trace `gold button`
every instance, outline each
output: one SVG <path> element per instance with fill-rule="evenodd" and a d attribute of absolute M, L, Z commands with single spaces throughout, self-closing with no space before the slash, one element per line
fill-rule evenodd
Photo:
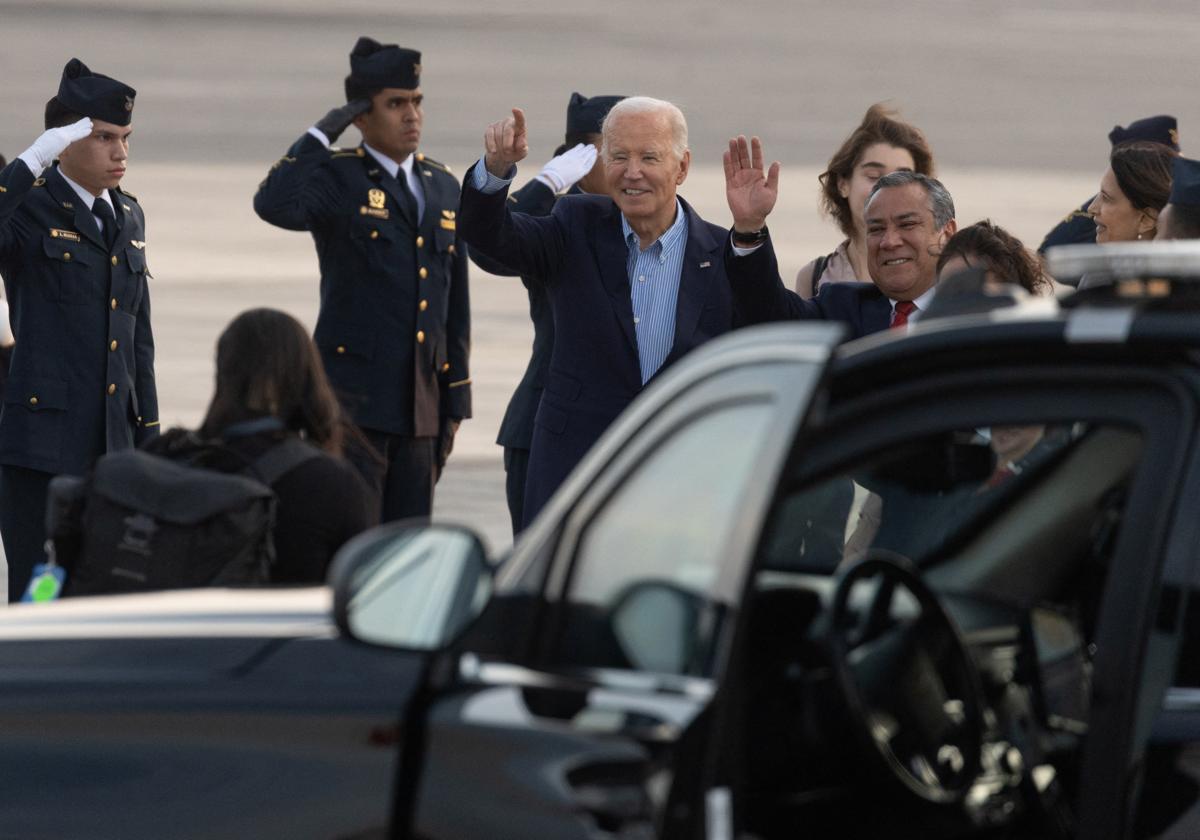
<path fill-rule="evenodd" d="M 118 341 L 114 339 L 110 343 L 109 347 L 111 351 L 115 351 L 118 347 Z"/>
<path fill-rule="evenodd" d="M 417 153 L 415 156 L 417 161 L 422 163 L 425 158 L 425 156 L 421 153 Z"/>
<path fill-rule="evenodd" d="M 118 306 L 118 302 L 115 297 L 110 300 L 110 309 L 115 311 Z"/>
<path fill-rule="evenodd" d="M 116 257 L 115 255 L 111 257 L 111 263 L 114 267 L 117 266 L 119 261 L 117 255 Z"/>
<path fill-rule="evenodd" d="M 39 404 L 39 400 L 37 396 L 31 396 L 29 399 L 29 404 L 33 406 L 37 406 Z"/>
<path fill-rule="evenodd" d="M 450 368 L 450 364 L 447 362 L 442 365 L 441 371 L 444 373 L 444 372 L 448 372 Z"/>
<path fill-rule="evenodd" d="M 54 238 L 58 238 L 59 234 L 59 230 L 51 230 L 51 237 Z"/>
<path fill-rule="evenodd" d="M 454 254 L 456 254 L 456 249 L 455 245 L 451 244 L 448 248 L 448 252 L 453 255 Z"/>
<path fill-rule="evenodd" d="M 379 235 L 378 231 L 373 229 L 370 233 L 370 238 L 373 239 L 377 239 Z"/>
<path fill-rule="evenodd" d="M 73 258 L 70 252 L 64 252 L 63 255 L 63 260 L 65 261 L 69 261 Z"/>
<path fill-rule="evenodd" d="M 424 279 L 428 276 L 428 272 L 425 267 L 421 267 L 418 272 L 420 279 Z"/>
<path fill-rule="evenodd" d="M 425 339 L 425 335 L 423 331 L 418 330 L 416 334 L 416 339 L 418 343 L 424 343 Z"/>
<path fill-rule="evenodd" d="M 107 393 L 110 395 L 114 395 L 116 393 L 117 387 L 115 384 L 110 384 L 107 389 Z"/>
<path fill-rule="evenodd" d="M 421 300 L 419 303 L 419 310 L 423 312 L 427 309 L 428 305 L 427 300 Z"/>
<path fill-rule="evenodd" d="M 416 247 L 421 248 L 424 244 L 424 240 L 423 236 L 416 236 Z"/>
<path fill-rule="evenodd" d="M 345 346 L 340 345 L 336 347 L 336 353 L 341 354 L 345 354 L 346 350 Z"/>

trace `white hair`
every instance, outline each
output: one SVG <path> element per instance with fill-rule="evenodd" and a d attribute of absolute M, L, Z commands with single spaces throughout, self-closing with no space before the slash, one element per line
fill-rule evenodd
<path fill-rule="evenodd" d="M 682 159 L 688 148 L 688 130 L 685 117 L 679 107 L 667 101 L 645 96 L 632 96 L 624 99 L 613 105 L 603 120 L 601 131 L 603 137 L 602 154 L 607 157 L 607 152 L 611 127 L 619 118 L 636 115 L 649 114 L 658 114 L 666 119 L 671 131 L 671 142 L 672 150 L 678 159 Z"/>

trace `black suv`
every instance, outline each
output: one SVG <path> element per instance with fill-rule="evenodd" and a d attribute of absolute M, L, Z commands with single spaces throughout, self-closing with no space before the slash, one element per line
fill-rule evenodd
<path fill-rule="evenodd" d="M 842 345 L 837 324 L 776 325 L 737 332 L 703 347 L 664 375 L 614 424 L 511 552 L 494 568 L 467 529 L 400 524 L 358 538 L 336 563 L 329 590 L 167 593 L 11 608 L 0 615 L 2 835 L 18 837 L 541 838 L 1104 838 L 1200 836 L 1200 664 L 1195 596 L 1200 544 L 1200 270 L 1200 248 L 1154 246 L 1090 249 L 1059 257 L 1057 272 L 1110 273 L 1112 281 L 1057 301 L 996 297 L 955 303 L 960 314 Z"/>

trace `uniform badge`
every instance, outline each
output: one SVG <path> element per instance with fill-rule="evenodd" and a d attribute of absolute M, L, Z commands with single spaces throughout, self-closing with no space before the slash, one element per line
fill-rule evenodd
<path fill-rule="evenodd" d="M 449 230 L 456 230 L 455 211 L 442 209 L 442 217 L 440 223 L 441 228 Z"/>
<path fill-rule="evenodd" d="M 132 246 L 139 250 L 144 250 L 146 246 L 145 241 L 137 240 L 131 240 L 130 243 Z"/>
<path fill-rule="evenodd" d="M 50 235 L 52 238 L 63 239 L 75 242 L 80 242 L 81 238 L 79 234 L 75 232 L 58 229 L 50 229 Z"/>
<path fill-rule="evenodd" d="M 386 195 L 384 191 L 379 189 L 371 189 L 368 193 L 368 197 L 369 207 L 373 209 L 384 209 L 386 201 Z"/>

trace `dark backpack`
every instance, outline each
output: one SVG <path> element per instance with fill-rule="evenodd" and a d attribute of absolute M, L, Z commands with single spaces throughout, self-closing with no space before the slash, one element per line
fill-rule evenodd
<path fill-rule="evenodd" d="M 123 593 L 179 588 L 265 584 L 275 557 L 273 538 L 276 499 L 270 485 L 289 470 L 318 455 L 318 449 L 292 436 L 278 443 L 239 473 L 223 472 L 195 465 L 221 444 L 196 440 L 194 446 L 167 457 L 139 450 L 125 450 L 101 456 L 89 477 L 57 476 L 50 483 L 46 531 L 55 561 L 67 571 L 64 595 Z"/>

